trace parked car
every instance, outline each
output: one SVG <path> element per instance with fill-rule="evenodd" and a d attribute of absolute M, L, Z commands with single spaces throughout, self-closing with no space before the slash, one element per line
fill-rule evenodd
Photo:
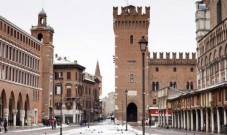
<path fill-rule="evenodd" d="M 221 127 L 221 133 L 223 133 L 227 134 L 227 124 L 223 125 Z"/>

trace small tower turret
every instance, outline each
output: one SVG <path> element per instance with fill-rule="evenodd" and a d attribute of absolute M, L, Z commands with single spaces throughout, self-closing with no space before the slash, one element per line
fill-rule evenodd
<path fill-rule="evenodd" d="M 47 19 L 46 21 L 47 17 L 47 16 L 44 10 L 42 9 L 38 15 L 38 26 L 46 26 L 46 25 Z"/>

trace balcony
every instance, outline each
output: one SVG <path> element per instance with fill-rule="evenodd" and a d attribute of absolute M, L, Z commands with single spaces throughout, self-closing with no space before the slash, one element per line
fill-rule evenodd
<path fill-rule="evenodd" d="M 65 94 L 65 99 L 68 101 L 75 101 L 76 99 L 76 101 L 80 99 L 79 97 L 71 95 L 72 94 Z"/>

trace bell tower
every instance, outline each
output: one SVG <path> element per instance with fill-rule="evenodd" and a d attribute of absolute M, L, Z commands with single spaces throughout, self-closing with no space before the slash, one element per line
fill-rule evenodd
<path fill-rule="evenodd" d="M 145 7 L 145 13 L 142 13 L 142 7 L 137 7 L 130 5 L 121 8 L 121 12 L 122 13 L 118 14 L 118 7 L 113 7 L 113 23 L 115 38 L 115 91 L 117 96 L 116 103 L 116 112 L 115 114 L 117 119 L 130 122 L 138 122 L 142 120 L 142 56 L 139 44 L 138 43 L 143 36 L 148 42 L 148 34 L 150 14 L 150 7 Z M 145 54 L 145 93 L 148 93 L 148 76 L 149 68 L 148 70 L 149 52 L 147 47 Z M 144 104 L 147 106 L 149 101 L 145 98 L 146 103 Z M 126 92 L 127 94 L 127 103 L 126 100 Z M 127 109 L 127 115 L 125 114 Z"/>
<path fill-rule="evenodd" d="M 52 102 L 53 98 L 52 99 L 53 93 L 53 49 L 54 49 L 53 42 L 53 37 L 54 29 L 51 27 L 47 25 L 47 16 L 44 10 L 42 9 L 38 15 L 38 25 L 36 26 L 32 26 L 31 31 L 31 35 L 38 39 L 43 44 L 41 48 L 41 58 L 40 62 L 41 66 L 41 77 L 42 95 L 39 96 L 42 97 L 42 118 L 44 119 L 48 119 L 53 117 L 53 100 Z"/>

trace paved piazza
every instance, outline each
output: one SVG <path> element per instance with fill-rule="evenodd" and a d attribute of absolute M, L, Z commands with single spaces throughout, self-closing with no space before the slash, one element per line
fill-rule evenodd
<path fill-rule="evenodd" d="M 110 120 L 108 120 L 98 123 L 93 123 L 91 124 L 89 130 L 88 128 L 84 126 L 82 127 L 78 125 L 63 125 L 63 135 L 101 135 L 140 135 L 142 134 L 141 127 L 135 127 L 128 126 L 128 130 L 126 133 L 125 128 L 125 126 L 115 124 L 110 122 Z M 15 128 L 9 128 L 9 132 L 7 133 L 5 134 L 9 135 L 55 135 L 59 135 L 59 127 L 56 128 L 58 129 L 53 130 L 49 127 L 45 127 L 39 126 L 41 127 L 27 127 L 23 128 L 19 127 Z M 155 127 L 146 127 L 146 135 L 205 135 L 207 133 L 195 132 L 188 132 L 184 130 L 166 129 Z M 4 134 L 6 133 L 1 132 L 0 134 Z M 210 135 L 217 135 L 215 134 L 207 134 Z"/>

